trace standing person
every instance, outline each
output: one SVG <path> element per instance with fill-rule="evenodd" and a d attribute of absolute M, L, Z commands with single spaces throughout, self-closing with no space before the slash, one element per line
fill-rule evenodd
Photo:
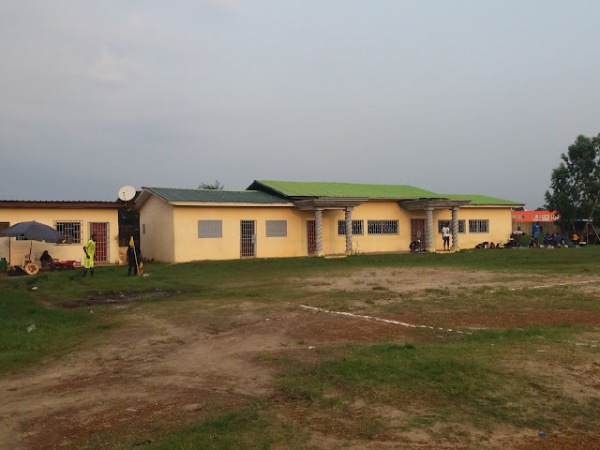
<path fill-rule="evenodd" d="M 444 250 L 450 251 L 450 238 L 451 232 L 448 221 L 446 222 L 442 228 L 443 244 Z"/>
<path fill-rule="evenodd" d="M 533 246 L 537 246 L 539 245 L 540 231 L 540 226 L 539 221 L 537 221 L 533 224 L 532 229 L 532 240 Z"/>
<path fill-rule="evenodd" d="M 131 237 L 127 251 L 128 265 L 128 276 L 131 276 L 132 270 L 134 275 L 138 275 L 138 256 L 133 239 L 133 237 Z"/>
<path fill-rule="evenodd" d="M 94 260 L 96 248 L 96 235 L 92 234 L 90 238 L 87 242 L 85 246 L 83 246 L 83 250 L 85 254 L 84 260 L 84 264 L 83 277 L 85 277 L 89 269 L 90 276 L 94 276 Z"/>

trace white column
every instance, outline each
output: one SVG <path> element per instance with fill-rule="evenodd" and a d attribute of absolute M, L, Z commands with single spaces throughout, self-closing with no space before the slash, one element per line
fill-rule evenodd
<path fill-rule="evenodd" d="M 323 251 L 322 228 L 322 209 L 315 209 L 315 217 L 316 239 L 316 248 L 317 256 L 323 256 L 324 252 Z"/>
<path fill-rule="evenodd" d="M 452 207 L 452 247 L 454 251 L 458 251 L 460 249 L 459 244 L 459 226 L 458 213 L 459 207 L 454 206 L 456 207 Z"/>
<path fill-rule="evenodd" d="M 346 248 L 346 255 L 351 254 L 353 249 L 352 240 L 353 235 L 352 234 L 352 215 L 353 207 L 345 207 L 345 226 Z"/>
<path fill-rule="evenodd" d="M 433 222 L 433 208 L 429 207 L 425 208 L 426 216 L 426 242 L 425 240 L 426 247 L 427 252 L 434 252 L 436 251 L 434 243 Z"/>

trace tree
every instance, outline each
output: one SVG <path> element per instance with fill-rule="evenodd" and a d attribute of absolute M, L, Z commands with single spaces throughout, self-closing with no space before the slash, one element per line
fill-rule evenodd
<path fill-rule="evenodd" d="M 567 154 L 561 154 L 561 163 L 552 171 L 550 190 L 545 192 L 546 208 L 550 210 L 558 210 L 560 217 L 559 224 L 563 230 L 574 230 L 576 221 L 591 219 L 600 224 L 600 212 L 598 208 L 598 201 L 600 197 L 600 135 L 591 138 L 579 135 L 574 143 L 569 146 Z"/>
<path fill-rule="evenodd" d="M 199 189 L 205 189 L 222 190 L 224 189 L 224 185 L 222 184 L 217 180 L 212 184 L 202 183 L 199 185 Z"/>

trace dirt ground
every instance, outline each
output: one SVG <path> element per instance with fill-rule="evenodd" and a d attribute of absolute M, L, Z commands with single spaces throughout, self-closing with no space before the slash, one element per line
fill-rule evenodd
<path fill-rule="evenodd" d="M 120 318 L 127 324 L 94 344 L 57 359 L 47 359 L 43 364 L 19 374 L 0 379 L 0 449 L 70 449 L 83 439 L 113 433 L 140 436 L 138 444 L 144 444 L 149 431 L 173 427 L 201 417 L 210 406 L 217 404 L 231 406 L 273 396 L 272 374 L 266 366 L 257 362 L 256 356 L 267 352 L 302 351 L 308 359 L 316 346 L 345 341 L 377 341 L 382 336 L 392 336 L 399 342 L 410 337 L 414 329 L 403 324 L 426 324 L 427 318 L 416 315 L 387 317 L 392 322 L 335 314 L 288 305 L 275 308 L 267 314 L 252 303 L 243 304 L 227 327 L 217 332 L 187 321 L 178 324 L 141 314 L 130 303 L 111 306 L 122 309 Z M 534 289 L 548 284 L 548 280 L 538 277 L 497 281 L 498 275 L 485 272 L 425 269 L 392 269 L 375 271 L 361 270 L 346 278 L 310 280 L 306 285 L 317 294 L 339 289 L 370 290 L 377 285 L 394 292 L 485 287 L 492 290 L 501 286 L 513 289 Z M 554 434 L 543 437 L 531 433 L 497 430 L 488 448 L 585 449 L 600 448 L 600 430 L 596 435 Z M 600 327 L 600 314 L 571 312 L 541 314 L 538 310 L 523 314 L 502 316 L 457 314 L 447 320 L 457 326 L 516 326 L 563 323 L 566 314 L 575 314 L 574 322 Z M 595 366 L 573 368 L 573 389 L 593 389 L 600 397 L 600 359 Z M 402 442 L 375 441 L 367 445 L 358 442 L 353 448 L 394 448 L 413 449 L 440 448 L 415 432 Z M 581 285 L 581 289 L 600 291 L 600 278 L 586 277 L 553 280 L 552 284 L 567 283 Z M 339 448 L 339 442 L 315 435 L 315 442 L 322 448 Z M 598 345 L 599 335 L 594 335 L 586 345 Z M 458 445 L 443 448 L 464 448 Z"/>

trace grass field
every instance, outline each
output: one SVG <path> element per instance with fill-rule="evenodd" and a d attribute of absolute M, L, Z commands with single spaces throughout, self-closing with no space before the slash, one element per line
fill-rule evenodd
<path fill-rule="evenodd" d="M 255 449 L 422 448 L 598 448 L 600 427 L 600 247 L 572 249 L 479 250 L 445 254 L 364 255 L 333 259 L 313 258 L 211 262 L 172 265 L 147 263 L 145 277 L 126 277 L 126 267 L 99 267 L 94 278 L 83 278 L 75 271 L 47 272 L 34 277 L 0 277 L 0 417 L 11 420 L 0 421 L 0 447 L 31 448 Z"/>

